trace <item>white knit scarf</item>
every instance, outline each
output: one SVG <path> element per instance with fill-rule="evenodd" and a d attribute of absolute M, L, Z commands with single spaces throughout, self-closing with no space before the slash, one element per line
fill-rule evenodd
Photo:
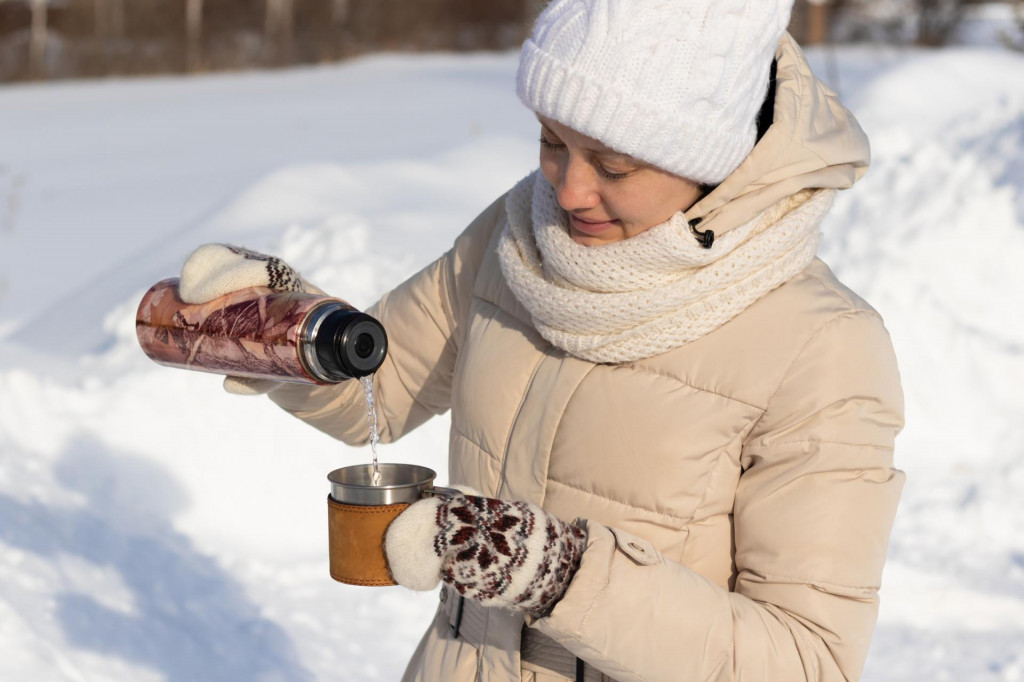
<path fill-rule="evenodd" d="M 818 226 L 832 204 L 835 190 L 804 190 L 769 207 L 751 221 L 717 238 L 711 248 L 705 249 L 693 237 L 683 212 L 629 239 L 607 245 L 582 246 L 569 236 L 567 215 L 558 203 L 554 189 L 537 170 L 511 189 L 506 200 L 507 223 L 500 238 L 499 253 L 502 270 L 511 290 L 532 316 L 533 323 L 544 338 L 572 355 L 595 362 L 614 363 L 638 360 L 677 348 L 722 326 L 767 293 L 791 279 L 809 264 L 816 252 L 820 234 Z"/>

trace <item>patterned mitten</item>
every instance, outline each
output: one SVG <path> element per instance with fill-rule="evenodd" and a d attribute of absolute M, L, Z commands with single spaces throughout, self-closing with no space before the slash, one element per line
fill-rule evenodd
<path fill-rule="evenodd" d="M 204 303 L 235 291 L 252 287 L 264 287 L 279 291 L 304 291 L 308 290 L 298 273 L 282 260 L 243 248 L 224 244 L 206 244 L 195 250 L 184 263 L 179 282 L 179 294 L 184 302 L 194 304 Z M 246 395 L 264 394 L 279 383 L 275 381 L 228 376 L 224 380 L 224 389 L 231 393 Z"/>
<path fill-rule="evenodd" d="M 298 273 L 280 259 L 243 248 L 224 244 L 206 244 L 196 249 L 185 261 L 180 277 L 179 290 L 182 300 L 191 304 L 205 303 L 232 292 L 252 287 L 265 287 L 278 291 L 304 291 L 303 283 Z"/>
<path fill-rule="evenodd" d="M 449 498 L 429 498 L 415 503 L 393 521 L 386 534 L 385 551 L 393 578 L 399 584 L 415 590 L 432 590 L 441 579 L 463 595 L 487 606 L 501 606 L 521 611 L 536 617 L 547 615 L 564 593 L 580 564 L 586 541 L 585 533 L 579 526 L 564 523 L 531 503 L 506 501 L 473 495 L 459 495 Z"/>

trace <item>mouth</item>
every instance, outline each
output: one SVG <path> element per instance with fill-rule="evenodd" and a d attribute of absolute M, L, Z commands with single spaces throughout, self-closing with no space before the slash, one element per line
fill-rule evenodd
<path fill-rule="evenodd" d="M 575 215 L 569 214 L 569 218 L 570 226 L 575 230 L 586 235 L 596 236 L 618 226 L 619 220 L 601 221 L 585 220 Z"/>

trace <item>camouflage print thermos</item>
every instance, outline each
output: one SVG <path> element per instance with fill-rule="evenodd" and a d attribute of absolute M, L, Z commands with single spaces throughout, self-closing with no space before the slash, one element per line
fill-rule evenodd
<path fill-rule="evenodd" d="M 169 366 L 241 377 L 316 384 L 334 383 L 371 374 L 382 364 L 387 352 L 387 336 L 380 322 L 339 299 L 300 292 L 277 292 L 264 288 L 244 289 L 203 304 L 188 304 L 179 299 L 177 278 L 157 282 L 145 295 L 138 308 L 136 326 L 139 342 L 146 354 L 156 362 Z"/>

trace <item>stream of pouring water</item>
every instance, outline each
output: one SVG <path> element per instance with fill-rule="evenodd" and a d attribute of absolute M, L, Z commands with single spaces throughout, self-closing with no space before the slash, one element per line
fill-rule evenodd
<path fill-rule="evenodd" d="M 360 377 L 360 381 L 363 386 L 368 409 L 368 414 L 367 418 L 370 432 L 370 442 L 372 454 L 372 465 L 373 469 L 372 474 L 371 481 L 373 485 L 380 485 L 381 481 L 381 477 L 376 446 L 379 440 L 378 423 L 377 416 L 375 408 L 372 375 Z"/>

